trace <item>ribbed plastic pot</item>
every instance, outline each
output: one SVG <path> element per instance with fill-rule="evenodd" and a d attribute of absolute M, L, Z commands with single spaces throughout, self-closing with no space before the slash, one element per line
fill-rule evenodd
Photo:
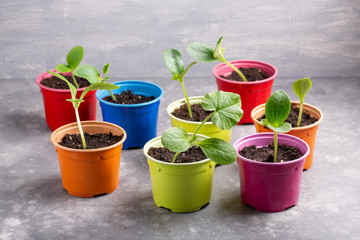
<path fill-rule="evenodd" d="M 124 143 L 123 149 L 134 148 L 142 148 L 146 142 L 155 137 L 157 133 L 157 128 L 158 112 L 160 101 L 163 95 L 163 91 L 162 88 L 155 84 L 142 81 L 128 80 L 130 81 L 123 81 L 113 83 L 121 88 L 111 91 L 115 94 L 119 94 L 123 91 L 129 90 L 134 93 L 148 97 L 151 96 L 155 96 L 154 100 L 145 103 L 135 104 L 117 104 L 105 101 L 103 98 L 110 95 L 107 90 L 98 90 L 96 94 L 97 99 L 99 100 L 102 111 L 103 121 L 110 122 L 116 124 L 124 128 L 128 136 L 127 140 Z"/>
<path fill-rule="evenodd" d="M 310 125 L 301 127 L 296 127 L 292 128 L 288 134 L 298 137 L 303 140 L 308 144 L 310 148 L 310 152 L 308 156 L 302 169 L 307 170 L 311 168 L 313 162 L 313 158 L 315 149 L 316 136 L 319 125 L 323 120 L 323 113 L 316 107 L 309 104 L 303 103 L 303 112 L 307 113 L 318 120 L 318 121 Z M 253 109 L 251 116 L 254 122 L 255 127 L 257 133 L 264 132 L 272 132 L 272 130 L 260 124 L 258 119 L 265 115 L 265 104 L 262 104 Z M 295 104 L 295 106 L 299 108 L 300 104 L 301 103 L 293 101 L 290 103 Z"/>
<path fill-rule="evenodd" d="M 71 102 L 67 101 L 67 99 L 71 99 L 71 94 L 69 89 L 57 89 L 49 88 L 45 86 L 40 83 L 43 78 L 49 78 L 53 76 L 46 71 L 37 77 L 36 82 L 40 89 L 42 94 L 44 106 L 46 121 L 49 128 L 53 131 L 59 127 L 76 121 L 75 111 Z M 90 91 L 86 96 L 83 103 L 80 106 L 78 110 L 79 112 L 80 119 L 84 121 L 91 120 L 96 120 L 96 102 L 95 91 Z M 85 87 L 78 89 L 77 97 L 79 97 L 85 89 Z M 62 74 L 71 76 L 71 72 L 67 73 L 62 73 Z M 56 72 L 56 69 L 51 70 Z"/>
<path fill-rule="evenodd" d="M 172 113 L 175 109 L 179 108 L 182 104 L 186 103 L 185 98 L 175 101 L 168 105 L 167 110 L 167 112 L 171 119 L 172 126 L 175 127 L 180 127 L 187 131 L 189 133 L 193 133 L 201 123 L 201 122 L 188 121 L 175 117 Z M 218 138 L 222 139 L 228 142 L 230 142 L 231 138 L 231 130 L 221 130 L 215 125 L 210 122 L 206 122 L 201 128 L 198 133 L 201 134 L 211 137 Z M 189 100 L 190 104 L 192 104 L 201 103 L 203 99 L 203 96 L 198 96 L 194 97 L 190 97 Z"/>
<path fill-rule="evenodd" d="M 246 82 L 233 81 L 220 77 L 220 75 L 229 76 L 233 70 L 230 67 L 223 63 L 218 65 L 214 67 L 212 72 L 216 79 L 216 82 L 219 90 L 236 93 L 240 95 L 242 104 L 242 108 L 244 113 L 241 119 L 238 124 L 253 123 L 251 117 L 251 113 L 252 109 L 261 104 L 265 103 L 271 94 L 273 82 L 278 73 L 277 69 L 273 66 L 267 63 L 263 62 L 247 60 L 236 60 L 231 62 L 236 68 L 242 67 L 246 68 L 255 67 L 262 70 L 270 76 L 269 78 L 260 81 Z"/>
<path fill-rule="evenodd" d="M 167 208 L 174 212 L 191 212 L 199 210 L 210 202 L 212 192 L 213 172 L 214 174 L 215 163 L 209 159 L 206 159 L 198 162 L 190 163 L 168 163 L 154 159 L 148 155 L 148 150 L 152 147 L 162 147 L 161 141 L 161 137 L 156 137 L 148 142 L 143 148 L 144 154 L 147 158 L 151 177 L 153 197 L 155 204 L 159 207 Z M 197 134 L 199 141 L 208 137 Z"/>
<path fill-rule="evenodd" d="M 74 134 L 79 133 L 77 122 L 68 124 L 57 129 L 51 134 L 51 142 L 55 147 L 58 157 L 63 187 L 67 190 L 69 194 L 80 197 L 92 197 L 104 194 L 109 194 L 117 189 L 119 181 L 119 173 L 121 152 L 123 143 L 126 138 L 126 132 L 120 127 L 111 123 L 96 121 L 83 121 L 82 125 L 84 132 L 91 134 L 102 133 L 106 133 L 110 132 L 114 135 L 118 135 L 125 134 L 122 140 L 115 144 L 107 147 L 95 149 L 74 149 L 65 147 L 58 144 L 66 134 Z"/>
<path fill-rule="evenodd" d="M 298 148 L 304 156 L 292 161 L 280 163 L 259 162 L 245 158 L 238 153 L 238 161 L 240 180 L 240 189 L 242 202 L 253 207 L 256 211 L 271 212 L 279 212 L 296 205 L 299 199 L 300 187 L 303 166 L 306 157 L 310 151 L 309 147 L 305 141 L 291 135 L 282 134 L 278 134 L 278 140 L 279 144 L 287 144 Z M 273 141 L 274 137 L 273 133 L 257 133 L 239 139 L 233 144 L 237 152 L 241 151 L 244 147 L 252 145 L 259 147 L 266 146 Z"/>

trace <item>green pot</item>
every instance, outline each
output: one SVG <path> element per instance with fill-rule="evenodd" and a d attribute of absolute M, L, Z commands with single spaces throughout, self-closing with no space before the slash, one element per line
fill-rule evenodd
<path fill-rule="evenodd" d="M 145 144 L 144 149 L 144 153 L 148 160 L 151 178 L 154 203 L 159 207 L 167 208 L 174 212 L 190 212 L 199 210 L 210 202 L 212 190 L 213 175 L 215 166 L 215 163 L 209 159 L 206 159 L 198 162 L 190 163 L 168 163 L 157 160 L 151 157 L 147 153 L 150 147 L 162 147 L 161 141 L 161 137 L 156 137 Z M 199 140 L 207 138 L 207 136 L 197 135 Z"/>
<path fill-rule="evenodd" d="M 201 123 L 202 122 L 196 122 L 184 120 L 176 117 L 172 115 L 172 112 L 186 102 L 185 98 L 178 100 L 171 103 L 167 108 L 167 112 L 171 119 L 172 126 L 175 127 L 180 127 L 187 131 L 189 133 L 193 133 L 196 129 Z M 231 137 L 231 130 L 221 130 L 215 125 L 210 122 L 206 122 L 201 128 L 198 133 L 206 136 L 223 139 L 224 140 L 230 143 Z M 203 99 L 203 96 L 198 96 L 196 97 L 190 97 L 189 100 L 190 104 L 201 103 Z"/>

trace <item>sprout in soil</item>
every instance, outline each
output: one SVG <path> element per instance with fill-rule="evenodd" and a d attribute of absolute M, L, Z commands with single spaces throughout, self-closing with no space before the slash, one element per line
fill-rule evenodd
<path fill-rule="evenodd" d="M 220 129 L 230 129 L 237 124 L 243 115 L 243 112 L 241 108 L 241 103 L 240 96 L 234 93 L 218 91 L 214 93 L 210 93 L 205 96 L 201 104 L 206 111 L 213 111 L 197 128 L 194 132 L 191 138 L 188 135 L 184 129 L 177 127 L 173 127 L 166 130 L 161 137 L 161 141 L 164 147 L 171 151 L 176 152 L 171 162 L 174 163 L 177 156 L 182 152 L 186 151 L 190 146 L 192 144 L 200 147 L 206 156 L 218 164 L 229 164 L 235 161 L 237 157 L 236 151 L 231 144 L 222 139 L 214 138 L 210 138 L 200 141 L 195 141 L 197 138 L 197 133 L 206 121 L 211 118 L 212 123 L 216 125 Z"/>
<path fill-rule="evenodd" d="M 172 79 L 177 81 L 181 83 L 182 89 L 184 93 L 188 109 L 189 115 L 192 119 L 192 114 L 191 107 L 189 101 L 188 96 L 185 89 L 184 82 L 184 77 L 187 72 L 190 68 L 192 66 L 196 63 L 198 63 L 196 61 L 191 63 L 185 68 L 184 69 L 184 64 L 182 58 L 182 57 L 179 51 L 175 49 L 168 49 L 163 52 L 163 59 L 165 63 L 165 64 L 171 73 L 173 74 Z"/>
<path fill-rule="evenodd" d="M 82 128 L 80 119 L 78 111 L 78 109 L 80 105 L 84 100 L 83 100 L 87 93 L 90 91 L 98 89 L 110 90 L 113 89 L 117 89 L 120 87 L 113 84 L 102 82 L 91 83 L 82 93 L 79 99 L 76 97 L 77 93 L 77 88 L 65 78 L 61 75 L 57 73 L 49 71 L 46 71 L 49 73 L 55 76 L 64 81 L 68 84 L 71 94 L 71 99 L 66 100 L 72 102 L 75 112 L 78 127 L 83 146 L 83 149 L 86 149 L 86 144 L 84 134 Z"/>
<path fill-rule="evenodd" d="M 289 97 L 286 92 L 282 90 L 277 90 L 279 91 L 274 92 L 267 101 L 265 107 L 265 115 L 266 119 L 262 119 L 260 123 L 261 124 L 268 127 L 274 131 L 274 162 L 276 162 L 278 144 L 277 137 L 277 132 L 284 133 L 288 133 L 291 129 L 291 123 L 284 122 L 287 118 L 290 112 L 291 106 Z"/>
<path fill-rule="evenodd" d="M 303 78 L 294 82 L 292 87 L 295 93 L 299 98 L 300 102 L 300 106 L 298 119 L 297 126 L 298 128 L 300 125 L 302 116 L 304 99 L 307 93 L 308 93 L 312 86 L 312 82 L 311 82 L 310 78 Z"/>
<path fill-rule="evenodd" d="M 247 80 L 243 73 L 237 68 L 229 62 L 224 58 L 224 52 L 225 48 L 222 48 L 222 45 L 223 37 L 220 37 L 218 41 L 215 49 L 214 49 L 208 45 L 202 42 L 194 42 L 188 45 L 187 47 L 187 51 L 189 55 L 198 61 L 204 62 L 208 62 L 219 61 L 224 63 L 234 70 L 241 78 L 244 82 L 247 82 Z"/>

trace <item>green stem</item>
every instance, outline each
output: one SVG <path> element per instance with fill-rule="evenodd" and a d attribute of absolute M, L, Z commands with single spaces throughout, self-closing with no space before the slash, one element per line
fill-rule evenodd
<path fill-rule="evenodd" d="M 300 125 L 302 117 L 303 106 L 303 102 L 301 101 L 300 100 L 300 105 L 299 114 L 298 118 L 297 127 L 300 127 Z"/>
<path fill-rule="evenodd" d="M 237 68 L 225 59 L 224 58 L 220 60 L 230 67 L 236 72 L 238 73 L 238 74 L 244 82 L 247 82 L 247 80 L 243 73 Z"/>
<path fill-rule="evenodd" d="M 111 90 L 108 90 L 109 94 L 110 93 L 112 100 L 116 102 L 116 99 L 114 95 Z"/>
<path fill-rule="evenodd" d="M 186 92 L 184 84 L 182 78 L 180 82 L 185 96 L 187 105 L 190 118 L 192 118 L 192 114 L 191 107 L 188 96 Z"/>
<path fill-rule="evenodd" d="M 278 132 L 274 131 L 274 163 L 276 163 L 277 154 L 278 146 L 277 133 Z"/>
<path fill-rule="evenodd" d="M 177 154 L 176 152 L 172 159 L 171 163 L 174 163 L 176 158 L 180 153 L 181 152 L 177 152 Z"/>
<path fill-rule="evenodd" d="M 83 149 L 86 149 L 86 144 L 84 135 L 80 120 L 79 114 L 78 112 L 78 108 L 75 108 L 75 111 L 77 123 L 79 130 L 83 146 Z"/>
<path fill-rule="evenodd" d="M 77 89 L 79 88 L 79 86 L 75 78 L 74 71 L 71 71 L 72 77 L 73 80 Z"/>
<path fill-rule="evenodd" d="M 194 132 L 192 138 L 188 141 L 191 143 L 195 141 L 196 137 L 196 135 L 199 130 L 205 123 L 206 122 L 214 115 L 216 111 L 215 111 L 209 115 L 197 128 Z"/>

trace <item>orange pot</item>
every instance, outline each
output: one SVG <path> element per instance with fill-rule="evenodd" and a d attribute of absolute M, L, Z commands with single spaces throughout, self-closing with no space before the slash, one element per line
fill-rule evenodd
<path fill-rule="evenodd" d="M 82 125 L 84 132 L 91 134 L 102 133 L 106 133 L 110 132 L 114 135 L 124 135 L 123 139 L 119 142 L 113 145 L 104 148 L 83 150 L 84 149 L 73 149 L 62 146 L 58 144 L 65 134 L 74 134 L 79 133 L 78 127 L 76 122 L 65 125 L 55 130 L 51 136 L 51 141 L 54 145 L 58 156 L 63 187 L 67 190 L 69 194 L 80 197 L 92 197 L 103 194 L 108 194 L 116 190 L 119 182 L 119 173 L 121 152 L 123 144 L 126 138 L 126 132 L 119 126 L 108 122 L 92 121 L 83 121 Z"/>
<path fill-rule="evenodd" d="M 288 134 L 298 137 L 305 141 L 310 147 L 310 153 L 306 159 L 304 164 L 303 169 L 306 170 L 310 169 L 313 161 L 313 157 L 315 146 L 316 135 L 319 125 L 323 119 L 323 113 L 317 108 L 311 105 L 304 103 L 303 106 L 303 112 L 309 114 L 319 120 L 313 124 L 307 126 L 299 127 L 292 128 Z M 268 128 L 261 125 L 257 119 L 261 118 L 265 113 L 265 104 L 261 104 L 253 109 L 251 113 L 251 117 L 254 122 L 255 127 L 257 132 L 273 132 Z M 299 102 L 292 101 L 291 103 L 297 107 L 301 106 Z"/>

